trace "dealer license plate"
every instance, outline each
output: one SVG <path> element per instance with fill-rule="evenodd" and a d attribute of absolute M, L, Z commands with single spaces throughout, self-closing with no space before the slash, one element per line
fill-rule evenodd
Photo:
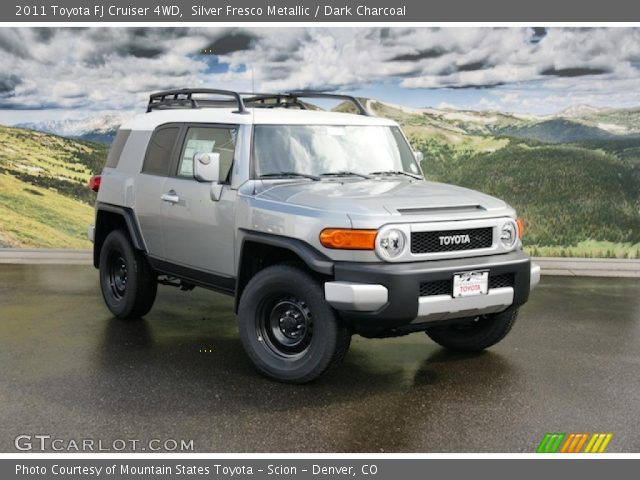
<path fill-rule="evenodd" d="M 488 285 L 489 271 L 473 271 L 471 272 L 464 272 L 454 275 L 453 290 L 453 297 L 463 297 L 479 295 L 483 295 L 488 293 Z"/>

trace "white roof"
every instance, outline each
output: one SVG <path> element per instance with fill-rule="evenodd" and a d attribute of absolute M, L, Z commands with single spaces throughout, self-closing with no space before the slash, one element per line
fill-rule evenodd
<path fill-rule="evenodd" d="M 192 109 L 182 108 L 159 110 L 139 115 L 122 125 L 122 129 L 150 131 L 163 124 L 176 122 L 187 123 L 256 124 L 343 125 L 397 125 L 394 121 L 378 117 L 323 111 L 277 108 L 248 108 L 246 114 L 233 113 L 235 108 L 205 108 Z"/>

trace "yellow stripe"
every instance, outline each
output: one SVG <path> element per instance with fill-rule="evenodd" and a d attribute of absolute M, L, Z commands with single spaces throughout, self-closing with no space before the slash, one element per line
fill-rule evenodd
<path fill-rule="evenodd" d="M 608 434 L 606 434 L 605 438 L 601 446 L 600 447 L 599 453 L 603 453 L 605 450 L 612 437 L 612 434 L 610 433 Z"/>
<path fill-rule="evenodd" d="M 604 439 L 604 435 L 602 434 L 595 434 L 597 435 L 597 439 L 595 443 L 592 448 L 592 453 L 598 453 L 598 450 L 601 444 Z"/>
<path fill-rule="evenodd" d="M 583 433 L 579 435 L 581 435 L 581 438 L 579 442 L 574 450 L 574 453 L 580 453 L 580 452 L 588 437 L 588 435 L 587 433 Z"/>
<path fill-rule="evenodd" d="M 593 446 L 597 438 L 597 434 L 593 434 L 585 449 L 584 453 L 591 453 L 592 449 Z"/>
<path fill-rule="evenodd" d="M 571 442 L 575 436 L 573 433 L 568 435 L 560 451 L 560 453 L 566 453 Z"/>

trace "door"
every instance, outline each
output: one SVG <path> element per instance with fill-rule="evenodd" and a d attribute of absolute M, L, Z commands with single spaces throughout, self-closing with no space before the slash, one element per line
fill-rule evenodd
<path fill-rule="evenodd" d="M 136 179 L 135 188 L 135 210 L 142 234 L 150 256 L 158 258 L 165 258 L 163 231 L 162 197 L 165 192 L 165 183 L 170 173 L 175 146 L 181 130 L 180 125 L 173 124 L 159 127 L 152 133 L 146 153 L 141 173 Z"/>
<path fill-rule="evenodd" d="M 230 188 L 228 180 L 234 156 L 237 130 L 236 126 L 191 125 L 185 128 L 173 176 L 169 177 L 164 185 L 165 195 L 172 197 L 162 204 L 165 257 L 171 262 L 224 277 L 234 277 L 235 242 L 234 225 L 234 215 L 236 192 Z M 212 200 L 211 183 L 196 181 L 193 175 L 193 157 L 195 153 L 211 152 L 220 154 L 220 182 L 223 186 L 220 200 Z"/>

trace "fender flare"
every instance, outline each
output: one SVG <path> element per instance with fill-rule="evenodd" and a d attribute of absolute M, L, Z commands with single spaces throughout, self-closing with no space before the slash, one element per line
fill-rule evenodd
<path fill-rule="evenodd" d="M 334 261 L 307 243 L 299 239 L 273 234 L 241 229 L 239 231 L 240 250 L 237 261 L 238 267 L 240 267 L 244 249 L 244 245 L 248 241 L 286 249 L 297 255 L 312 271 L 325 275 L 333 275 L 334 271 Z"/>
<path fill-rule="evenodd" d="M 235 303 L 234 307 L 237 314 L 240 299 L 245 285 L 250 280 L 243 271 L 243 261 L 245 253 L 245 246 L 247 242 L 279 248 L 286 250 L 292 253 L 297 257 L 312 271 L 322 275 L 333 276 L 334 272 L 334 261 L 307 243 L 301 240 L 289 237 L 266 233 L 239 229 L 237 241 L 240 245 L 236 262 L 236 272 Z"/>
<path fill-rule="evenodd" d="M 94 252 L 94 265 L 97 269 L 99 262 L 99 256 L 103 241 L 108 232 L 103 232 L 104 227 L 99 220 L 100 218 L 100 212 L 106 212 L 117 215 L 123 219 L 125 225 L 133 246 L 137 250 L 147 252 L 146 247 L 135 215 L 132 209 L 116 205 L 99 202 L 96 205 L 96 216 Z"/>

